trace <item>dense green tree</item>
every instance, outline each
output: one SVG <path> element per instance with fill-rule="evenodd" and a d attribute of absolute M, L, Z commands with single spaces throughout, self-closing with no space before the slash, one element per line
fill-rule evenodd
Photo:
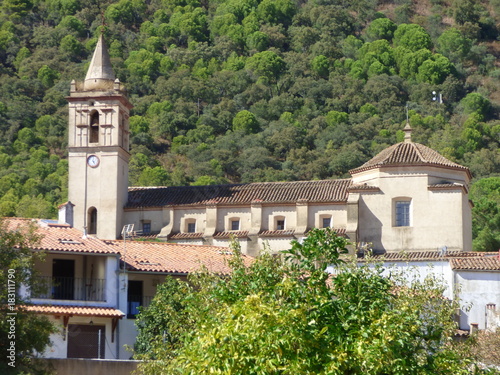
<path fill-rule="evenodd" d="M 446 30 L 441 34 L 437 40 L 438 50 L 440 53 L 449 58 L 453 61 L 458 61 L 467 57 L 471 49 L 473 42 L 472 40 L 464 36 L 461 31 L 455 28 L 451 28 Z"/>
<path fill-rule="evenodd" d="M 290 250 L 284 252 L 285 263 L 265 253 L 247 267 L 236 246 L 236 253 L 229 262 L 232 272 L 224 277 L 202 273 L 191 278 L 189 283 L 178 280 L 168 280 L 157 295 L 150 310 L 146 309 L 138 317 L 139 336 L 138 357 L 147 360 L 141 368 L 147 374 L 169 373 L 174 374 L 234 373 L 257 374 L 341 374 L 356 373 L 379 374 L 467 374 L 470 360 L 458 346 L 450 343 L 456 327 L 451 317 L 455 307 L 453 303 L 444 303 L 441 297 L 443 285 L 429 277 L 423 282 L 407 280 L 394 269 L 387 278 L 380 266 L 367 266 L 343 265 L 339 255 L 346 250 L 347 241 L 329 229 L 313 229 L 302 243 L 294 241 Z M 327 266 L 336 267 L 336 276 L 330 279 L 325 271 Z"/>
<path fill-rule="evenodd" d="M 238 131 L 242 131 L 247 134 L 256 133 L 259 129 L 259 124 L 257 119 L 255 115 L 247 110 L 244 110 L 237 113 L 232 122 L 233 124 L 233 130 Z"/>
<path fill-rule="evenodd" d="M 388 18 L 379 18 L 372 21 L 366 29 L 365 36 L 368 42 L 369 42 L 381 39 L 385 39 L 391 41 L 393 37 L 394 33 L 398 26 Z"/>
<path fill-rule="evenodd" d="M 474 235 L 473 248 L 477 251 L 497 251 L 500 247 L 500 177 L 490 177 L 474 182 L 471 187 L 471 199 L 474 204 L 472 211 L 473 215 L 473 227 Z"/>
<path fill-rule="evenodd" d="M 267 78 L 271 82 L 276 82 L 279 77 L 284 70 L 286 65 L 283 59 L 274 52 L 270 51 L 264 51 L 255 54 L 247 60 L 245 67 L 250 70 L 258 77 L 263 77 Z"/>
<path fill-rule="evenodd" d="M 402 24 L 397 27 L 394 33 L 394 42 L 395 46 L 399 46 L 407 48 L 413 52 L 417 51 L 421 49 L 430 49 L 432 44 L 430 36 L 423 27 L 415 24 Z"/>

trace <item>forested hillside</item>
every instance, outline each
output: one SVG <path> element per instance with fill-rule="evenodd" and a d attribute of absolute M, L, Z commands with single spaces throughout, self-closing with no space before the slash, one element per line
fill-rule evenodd
<path fill-rule="evenodd" d="M 474 221 L 475 249 L 494 250 L 500 246 L 500 120 L 500 64 L 496 61 L 500 53 L 500 0 L 309 0 L 100 0 L 2 0 L 0 18 L 0 216 L 54 217 L 55 207 L 67 198 L 66 130 L 67 124 L 67 97 L 71 79 L 82 80 L 102 25 L 117 77 L 126 84 L 134 107 L 131 119 L 132 138 L 130 177 L 132 185 L 178 185 L 338 178 L 348 176 L 348 170 L 358 166 L 389 145 L 402 140 L 407 107 L 414 140 L 471 169 L 476 182 L 471 189 L 476 203 Z"/>

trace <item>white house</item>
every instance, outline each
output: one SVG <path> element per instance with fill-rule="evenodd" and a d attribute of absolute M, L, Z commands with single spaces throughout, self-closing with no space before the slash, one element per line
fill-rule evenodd
<path fill-rule="evenodd" d="M 223 274 L 230 273 L 225 260 L 231 252 L 226 248 L 207 246 L 173 244 L 162 242 L 103 241 L 89 236 L 68 225 L 49 220 L 7 218 L 8 230 L 15 230 L 32 225 L 40 239 L 39 243 L 32 245 L 32 251 L 45 251 L 44 260 L 36 263 L 37 285 L 41 289 L 32 291 L 24 287 L 20 289 L 23 296 L 32 303 L 26 308 L 33 312 L 46 315 L 59 329 L 51 338 L 52 344 L 42 355 L 47 358 L 80 358 L 129 359 L 133 353 L 127 351 L 125 346 L 133 347 L 137 333 L 134 323 L 139 306 L 148 306 L 156 292 L 156 287 L 168 275 L 182 278 L 204 266 L 208 270 Z"/>

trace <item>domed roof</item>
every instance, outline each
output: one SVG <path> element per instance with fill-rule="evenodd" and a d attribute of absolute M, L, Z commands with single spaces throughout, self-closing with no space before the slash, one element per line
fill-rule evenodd
<path fill-rule="evenodd" d="M 398 143 L 385 149 L 360 167 L 350 170 L 351 175 L 367 170 L 383 167 L 392 166 L 431 166 L 448 168 L 465 171 L 470 176 L 470 172 L 468 168 L 460 165 L 449 160 L 444 157 L 437 152 L 430 148 L 421 144 L 412 142 L 408 139 L 403 142 Z"/>

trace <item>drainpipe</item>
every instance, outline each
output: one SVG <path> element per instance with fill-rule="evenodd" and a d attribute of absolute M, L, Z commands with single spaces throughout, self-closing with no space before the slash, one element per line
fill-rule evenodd
<path fill-rule="evenodd" d="M 116 276 L 116 285 L 117 305 L 118 311 L 120 307 L 120 254 L 116 255 L 117 262 L 116 271 L 115 270 Z M 120 360 L 120 338 L 119 331 L 120 333 L 119 324 L 120 319 L 118 319 L 117 322 L 115 335 L 116 339 L 116 358 Z"/>

